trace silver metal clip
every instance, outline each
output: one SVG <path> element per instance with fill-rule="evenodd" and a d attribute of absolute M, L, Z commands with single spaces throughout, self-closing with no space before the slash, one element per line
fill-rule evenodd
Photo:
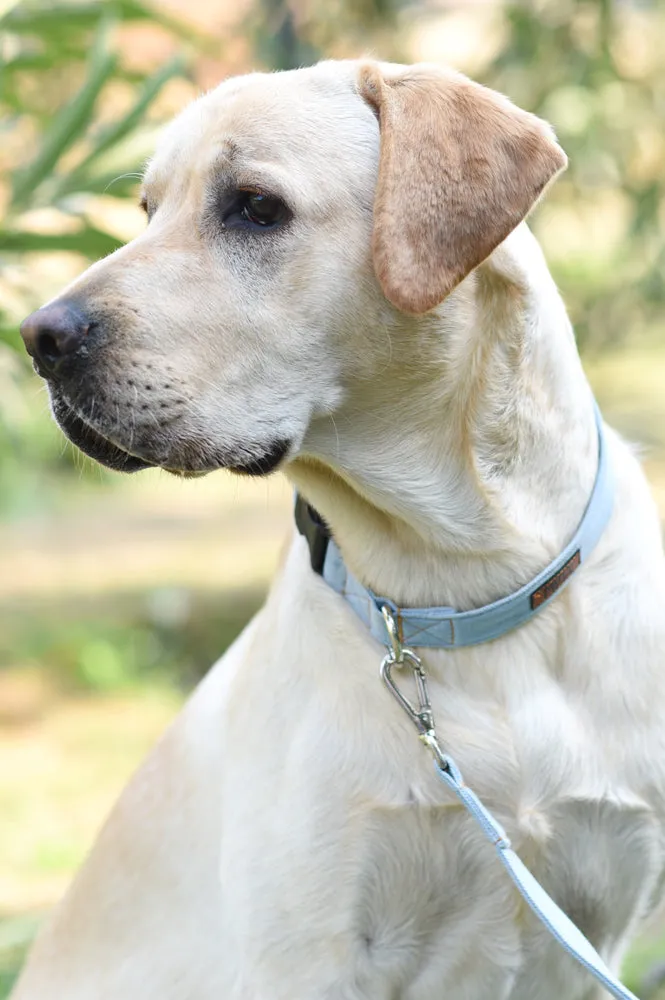
<path fill-rule="evenodd" d="M 380 608 L 392 647 L 391 652 L 393 662 L 402 664 L 404 647 L 402 645 L 397 624 L 391 610 L 385 603 Z M 410 656 L 415 656 L 409 649 Z"/>
<path fill-rule="evenodd" d="M 390 642 L 390 647 L 381 664 L 380 671 L 381 677 L 388 689 L 416 727 L 419 737 L 432 753 L 438 765 L 447 770 L 447 760 L 436 736 L 434 720 L 428 691 L 426 675 L 419 657 L 410 649 L 402 645 L 398 628 L 391 610 L 386 604 L 381 609 Z M 392 677 L 393 666 L 402 667 L 407 664 L 411 669 L 415 681 L 418 703 L 417 707 L 402 693 Z"/>

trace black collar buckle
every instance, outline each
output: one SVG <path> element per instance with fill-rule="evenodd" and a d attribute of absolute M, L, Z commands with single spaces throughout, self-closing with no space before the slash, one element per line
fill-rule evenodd
<path fill-rule="evenodd" d="M 296 494 L 295 507 L 295 520 L 298 531 L 306 539 L 310 553 L 310 559 L 312 568 L 318 575 L 322 575 L 327 550 L 331 535 L 329 527 L 314 508 L 303 499 L 300 494 Z"/>

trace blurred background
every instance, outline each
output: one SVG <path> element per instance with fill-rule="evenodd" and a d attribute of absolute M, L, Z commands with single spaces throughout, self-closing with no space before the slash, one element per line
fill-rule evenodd
<path fill-rule="evenodd" d="M 221 653 L 262 599 L 290 519 L 290 494 L 280 477 L 252 484 L 223 474 L 185 483 L 155 471 L 128 478 L 103 471 L 74 452 L 50 421 L 46 396 L 19 345 L 17 322 L 88 265 L 140 231 L 145 221 L 136 205 L 137 178 L 161 124 L 192 98 L 227 75 L 254 68 L 287 69 L 321 58 L 375 54 L 384 59 L 446 61 L 553 122 L 571 165 L 532 220 L 569 307 L 590 379 L 608 419 L 639 445 L 662 512 L 665 505 L 665 3 L 646 0 L 525 0 L 521 3 L 400 0 L 171 0 L 148 6 L 137 0 L 0 2 L 0 999 L 6 995 L 38 922 L 62 892 L 131 771 L 212 661 Z M 655 926 L 632 952 L 624 973 L 642 997 L 655 996 L 659 960 L 665 961 L 665 926 Z"/>

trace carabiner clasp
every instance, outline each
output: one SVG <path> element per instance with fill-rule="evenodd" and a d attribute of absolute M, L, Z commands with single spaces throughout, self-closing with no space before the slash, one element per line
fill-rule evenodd
<path fill-rule="evenodd" d="M 381 611 L 385 622 L 390 644 L 389 651 L 382 661 L 380 671 L 382 679 L 392 694 L 417 728 L 420 735 L 433 731 L 434 726 L 425 673 L 420 659 L 413 651 L 402 644 L 396 623 L 391 610 L 387 605 L 383 605 Z M 392 676 L 393 665 L 400 667 L 409 664 L 415 681 L 418 701 L 417 707 L 412 704 L 399 689 Z"/>
<path fill-rule="evenodd" d="M 432 711 L 427 692 L 425 679 L 419 658 L 410 650 L 403 648 L 401 661 L 394 660 L 392 652 L 386 655 L 381 664 L 380 671 L 382 679 L 392 694 L 414 724 L 420 736 L 433 729 Z M 408 663 L 411 667 L 416 684 L 419 703 L 416 708 L 402 693 L 392 677 L 392 668 L 396 665 L 400 667 Z"/>
<path fill-rule="evenodd" d="M 447 758 L 438 740 L 428 691 L 426 675 L 420 658 L 410 649 L 402 644 L 396 622 L 388 605 L 382 605 L 381 610 L 385 622 L 390 644 L 388 651 L 381 664 L 380 671 L 381 677 L 390 692 L 415 726 L 422 742 L 431 752 L 438 766 L 444 770 L 448 770 Z M 418 704 L 416 707 L 402 692 L 392 677 L 393 666 L 402 667 L 409 664 L 415 681 Z"/>

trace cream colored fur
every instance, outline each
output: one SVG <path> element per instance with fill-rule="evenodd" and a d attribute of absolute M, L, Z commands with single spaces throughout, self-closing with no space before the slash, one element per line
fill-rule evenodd
<path fill-rule="evenodd" d="M 102 305 L 119 320 L 103 364 L 118 401 L 133 418 L 112 432 L 118 445 L 146 454 L 144 402 L 152 415 L 176 388 L 184 402 L 177 420 L 163 428 L 161 464 L 178 468 L 182 439 L 196 440 L 202 459 L 223 447 L 252 453 L 275 433 L 292 441 L 284 472 L 329 521 L 350 567 L 365 583 L 405 604 L 475 607 L 514 591 L 559 553 L 580 521 L 595 475 L 596 437 L 591 399 L 566 313 L 536 242 L 522 222 L 503 240 L 500 191 L 486 220 L 501 242 L 483 263 L 464 254 L 465 279 L 438 306 L 423 314 L 415 283 L 383 294 L 372 263 L 372 209 L 381 155 L 376 93 L 406 69 L 325 62 L 298 72 L 232 79 L 188 108 L 170 129 L 147 173 L 145 193 L 153 219 L 143 236 L 90 269 L 66 293 Z M 36 944 L 12 1000 L 589 1000 L 603 995 L 526 912 L 491 848 L 437 777 L 416 733 L 377 679 L 382 651 L 344 602 L 310 571 L 304 540 L 295 536 L 264 608 L 206 678 L 125 791 L 82 870 Z M 615 969 L 641 921 L 659 901 L 665 866 L 665 579 L 658 518 L 641 470 L 624 442 L 607 432 L 618 485 L 614 515 L 593 556 L 552 604 L 525 627 L 479 648 L 423 653 L 439 732 L 469 782 L 504 825 L 523 859 Z M 230 182 L 284 193 L 295 214 L 289 235 L 232 243 L 214 227 L 214 192 Z M 564 162 L 544 128 L 529 119 L 552 162 L 548 177 Z M 430 68 L 423 75 L 439 88 L 445 76 Z M 127 386 L 129 369 L 142 377 Z"/>

